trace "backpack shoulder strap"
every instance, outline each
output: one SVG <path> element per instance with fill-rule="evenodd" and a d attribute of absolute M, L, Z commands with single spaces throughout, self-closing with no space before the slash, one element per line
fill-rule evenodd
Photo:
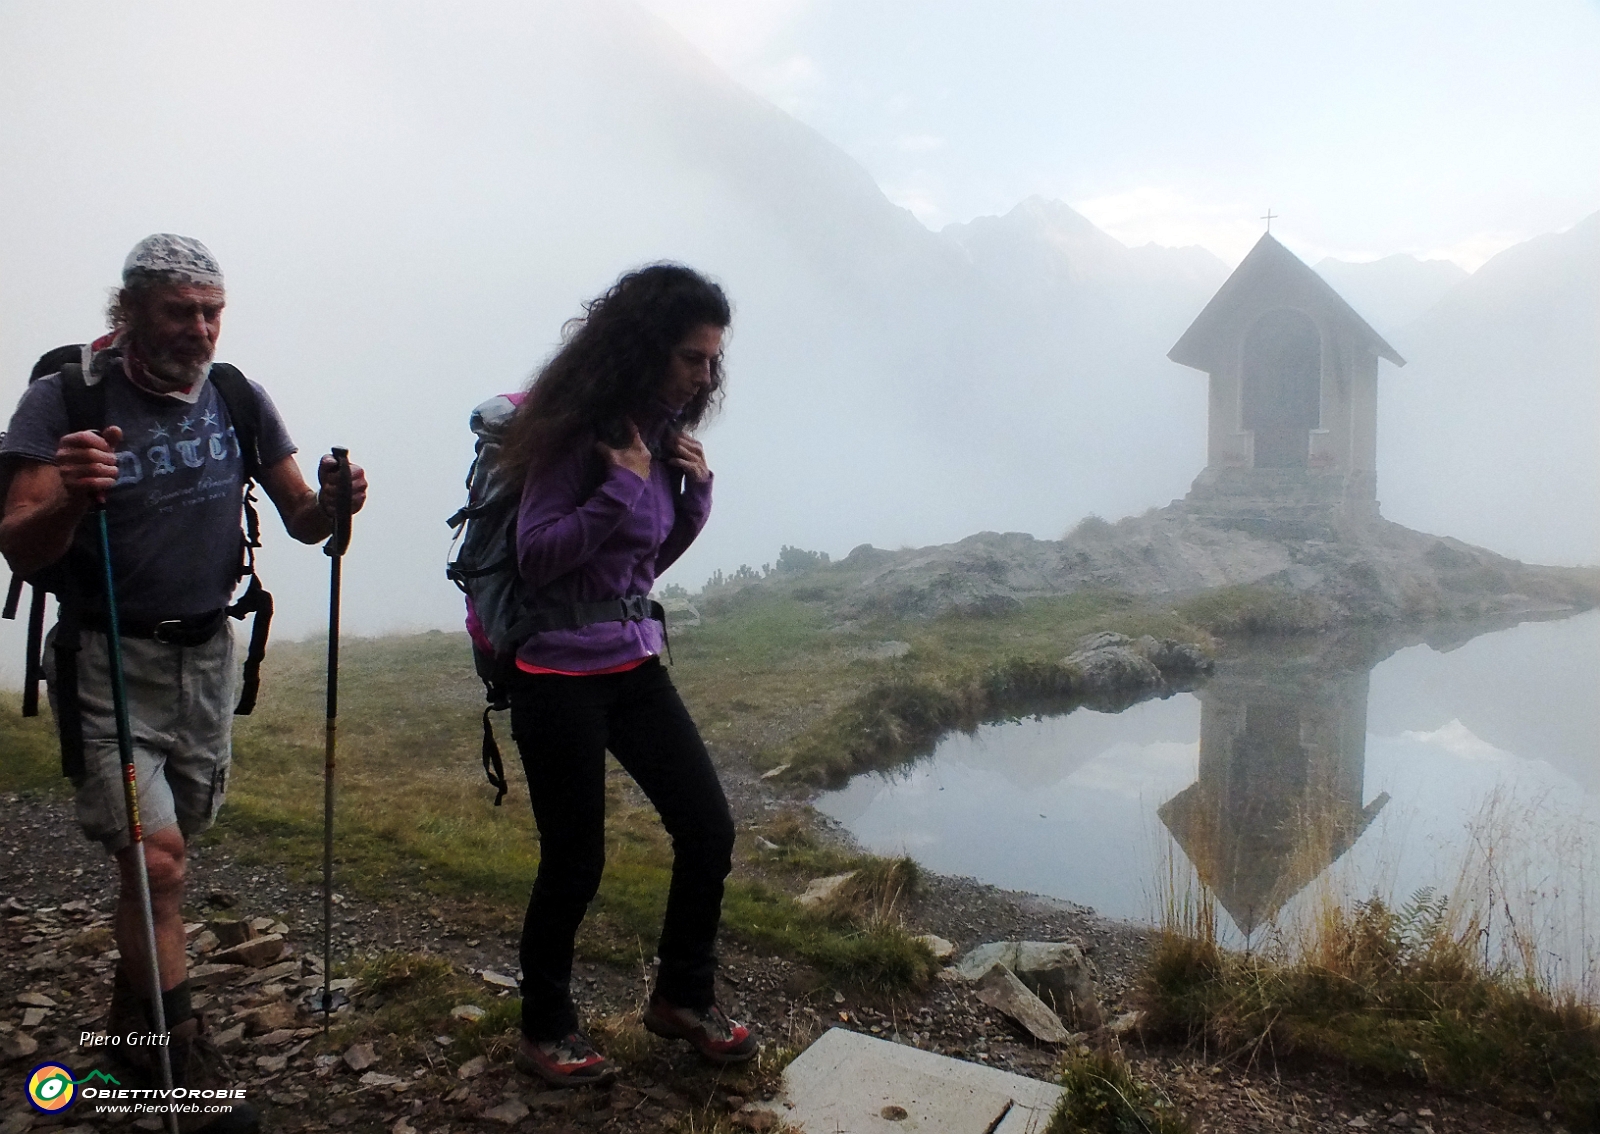
<path fill-rule="evenodd" d="M 68 432 L 104 429 L 107 417 L 106 390 L 103 382 L 90 383 L 86 380 L 84 368 L 80 362 L 68 362 L 59 367 L 62 394 L 68 421 Z"/>
<path fill-rule="evenodd" d="M 246 592 L 228 610 L 229 616 L 241 620 L 253 614 L 252 630 L 244 666 L 240 700 L 234 715 L 248 715 L 253 711 L 260 683 L 259 671 L 264 658 L 274 607 L 272 595 L 263 588 L 255 571 L 254 550 L 260 546 L 260 528 L 252 482 L 259 480 L 262 471 L 258 444 L 261 418 L 260 403 L 255 391 L 241 371 L 230 363 L 214 363 L 209 376 L 226 406 L 244 462 L 245 490 L 243 498 L 244 527 L 242 575 L 251 577 Z"/>
<path fill-rule="evenodd" d="M 57 660 L 57 724 L 61 745 L 63 774 L 74 780 L 83 773 L 84 759 L 81 712 L 79 708 L 76 655 L 78 651 L 81 613 L 83 599 L 77 575 L 69 562 L 54 585 L 58 600 L 58 624 L 54 646 Z M 72 350 L 82 352 L 76 361 L 65 361 L 58 367 L 69 432 L 104 429 L 107 420 L 106 389 L 104 382 L 89 382 L 87 375 L 88 351 L 77 346 Z M 30 650 L 29 665 L 37 675 L 40 671 L 38 661 Z M 48 353 L 40 363 L 50 358 Z"/>
<path fill-rule="evenodd" d="M 259 403 L 254 389 L 239 369 L 227 363 L 217 363 L 212 366 L 209 377 L 215 384 L 226 406 L 243 455 L 246 479 L 259 480 L 261 469 L 258 442 L 261 416 Z"/>

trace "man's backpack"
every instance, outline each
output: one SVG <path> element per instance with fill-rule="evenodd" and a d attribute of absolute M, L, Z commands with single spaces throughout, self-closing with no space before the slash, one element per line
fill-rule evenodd
<path fill-rule="evenodd" d="M 57 724 L 61 742 L 63 774 L 74 779 L 83 769 L 81 718 L 78 711 L 76 661 L 84 602 L 99 589 L 99 564 L 85 562 L 75 547 L 61 560 L 27 578 L 13 573 L 0 616 L 15 619 L 25 581 L 32 589 L 27 630 L 22 715 L 38 715 L 38 686 L 43 677 L 42 656 L 43 627 L 47 596 L 55 594 L 58 604 L 58 626 L 53 647 L 57 658 Z M 243 521 L 239 578 L 250 577 L 245 593 L 225 611 L 236 620 L 254 615 L 236 716 L 251 714 L 259 691 L 259 671 L 264 656 L 273 610 L 273 597 L 262 586 L 255 571 L 254 550 L 260 546 L 260 530 L 253 489 L 260 474 L 258 440 L 261 411 L 254 390 L 237 367 L 216 362 L 209 375 L 227 409 L 244 459 Z M 103 382 L 86 380 L 93 357 L 92 345 L 74 344 L 53 349 L 39 358 L 30 374 L 29 383 L 59 373 L 69 432 L 103 429 L 106 424 L 106 390 Z M 4 506 L 7 479 L 0 475 L 0 513 Z"/>
<path fill-rule="evenodd" d="M 471 637 L 476 672 L 485 685 L 487 703 L 482 715 L 482 765 L 488 781 L 497 791 L 495 806 L 500 806 L 508 788 L 489 713 L 510 708 L 510 682 L 516 671 L 516 653 L 531 636 L 544 631 L 574 629 L 602 622 L 659 620 L 665 633 L 665 615 L 661 605 L 644 594 L 594 602 L 564 600 L 559 580 L 535 593 L 526 584 L 519 571 L 516 531 L 522 486 L 506 480 L 498 466 L 500 446 L 511 418 L 524 396 L 505 393 L 475 407 L 468 422 L 476 437 L 475 454 L 466 476 L 467 502 L 446 521 L 455 534 L 445 574 L 466 596 L 468 630 Z"/>

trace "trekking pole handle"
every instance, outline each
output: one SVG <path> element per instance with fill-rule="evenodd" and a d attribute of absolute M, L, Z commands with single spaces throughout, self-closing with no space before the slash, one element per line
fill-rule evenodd
<path fill-rule="evenodd" d="M 333 447 L 330 452 L 336 464 L 335 501 L 333 520 L 333 532 L 324 548 L 326 555 L 341 556 L 347 551 L 350 539 L 352 523 L 353 492 L 348 450 L 340 447 Z"/>

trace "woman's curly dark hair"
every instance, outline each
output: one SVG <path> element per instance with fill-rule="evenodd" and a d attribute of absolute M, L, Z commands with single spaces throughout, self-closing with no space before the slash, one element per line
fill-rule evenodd
<path fill-rule="evenodd" d="M 663 262 L 624 274 L 607 292 L 585 305 L 585 315 L 563 326 L 563 345 L 531 382 L 527 395 L 508 425 L 499 458 L 499 474 L 519 484 L 533 471 L 544 471 L 580 439 L 614 427 L 621 418 L 642 416 L 660 394 L 673 350 L 699 325 L 727 327 L 732 320 L 729 302 L 719 286 L 687 267 Z M 711 361 L 711 381 L 677 415 L 675 427 L 689 430 L 701 424 L 720 405 L 723 375 L 720 357 Z"/>

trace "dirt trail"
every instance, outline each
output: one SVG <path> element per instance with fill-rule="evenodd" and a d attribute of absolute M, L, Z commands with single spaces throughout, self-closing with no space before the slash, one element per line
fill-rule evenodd
<path fill-rule="evenodd" d="M 761 1126 L 739 1091 L 768 1080 L 714 1074 L 682 1046 L 653 1041 L 610 1091 L 556 1092 L 520 1076 L 500 1054 L 476 1063 L 451 1052 L 449 1019 L 440 1021 L 439 1036 L 408 1045 L 377 1042 L 375 1063 L 358 1071 L 322 1046 L 320 1027 L 294 1006 L 318 980 L 306 955 L 320 948 L 320 893 L 314 886 L 292 881 L 281 868 L 241 865 L 218 845 L 200 847 L 190 863 L 189 888 L 195 916 L 256 919 L 261 932 L 286 929 L 285 953 L 269 963 L 237 971 L 197 997 L 215 1035 L 229 1046 L 234 1075 L 275 1131 L 385 1131 L 397 1134 L 474 1130 L 668 1132 L 722 1114 L 735 1125 Z M 0 868 L 0 1134 L 50 1126 L 83 1131 L 126 1127 L 127 1118 L 96 1116 L 85 1103 L 57 1117 L 32 1113 L 22 1094 L 26 1071 L 47 1058 L 59 1059 L 81 1076 L 96 1062 L 79 1047 L 80 1033 L 102 1027 L 113 961 L 108 932 L 110 871 L 97 849 L 80 839 L 67 802 L 8 795 Z M 1471 1101 L 1353 1082 L 1329 1071 L 1274 1067 L 1265 1057 L 1247 1072 L 1215 1066 L 1205 1052 L 1142 1048 L 1134 1041 L 1124 1045 L 1137 1070 L 1192 1114 L 1200 1131 L 1343 1131 L 1385 1125 L 1421 1130 L 1519 1132 L 1542 1128 Z M 829 1026 L 847 1027 L 1030 1075 L 1046 1078 L 1058 1055 L 1026 1040 L 958 983 L 941 980 L 920 996 L 866 1002 L 832 992 L 805 966 L 729 944 L 723 951 L 722 1002 L 772 1047 L 801 1047 Z M 1079 940 L 1098 962 L 1109 1016 L 1124 1009 L 1148 940 L 1140 927 L 1107 921 L 1080 907 L 949 878 L 932 877 L 907 915 L 917 930 L 941 935 L 961 947 L 1007 937 Z M 482 986 L 474 1002 L 487 1008 L 513 993 L 479 974 L 515 974 L 518 918 L 469 901 L 454 903 L 424 894 L 392 893 L 376 902 L 347 898 L 340 903 L 337 956 L 397 949 L 443 955 Z M 641 1006 L 648 973 L 583 962 L 576 975 L 576 996 L 588 1018 L 616 1017 Z M 780 804 L 753 775 L 732 773 L 729 792 L 744 822 Z M 381 997 L 356 989 L 354 1012 L 373 1012 Z M 204 928 L 195 928 L 191 951 L 207 947 Z M 42 1013 L 21 1001 L 50 999 Z"/>

